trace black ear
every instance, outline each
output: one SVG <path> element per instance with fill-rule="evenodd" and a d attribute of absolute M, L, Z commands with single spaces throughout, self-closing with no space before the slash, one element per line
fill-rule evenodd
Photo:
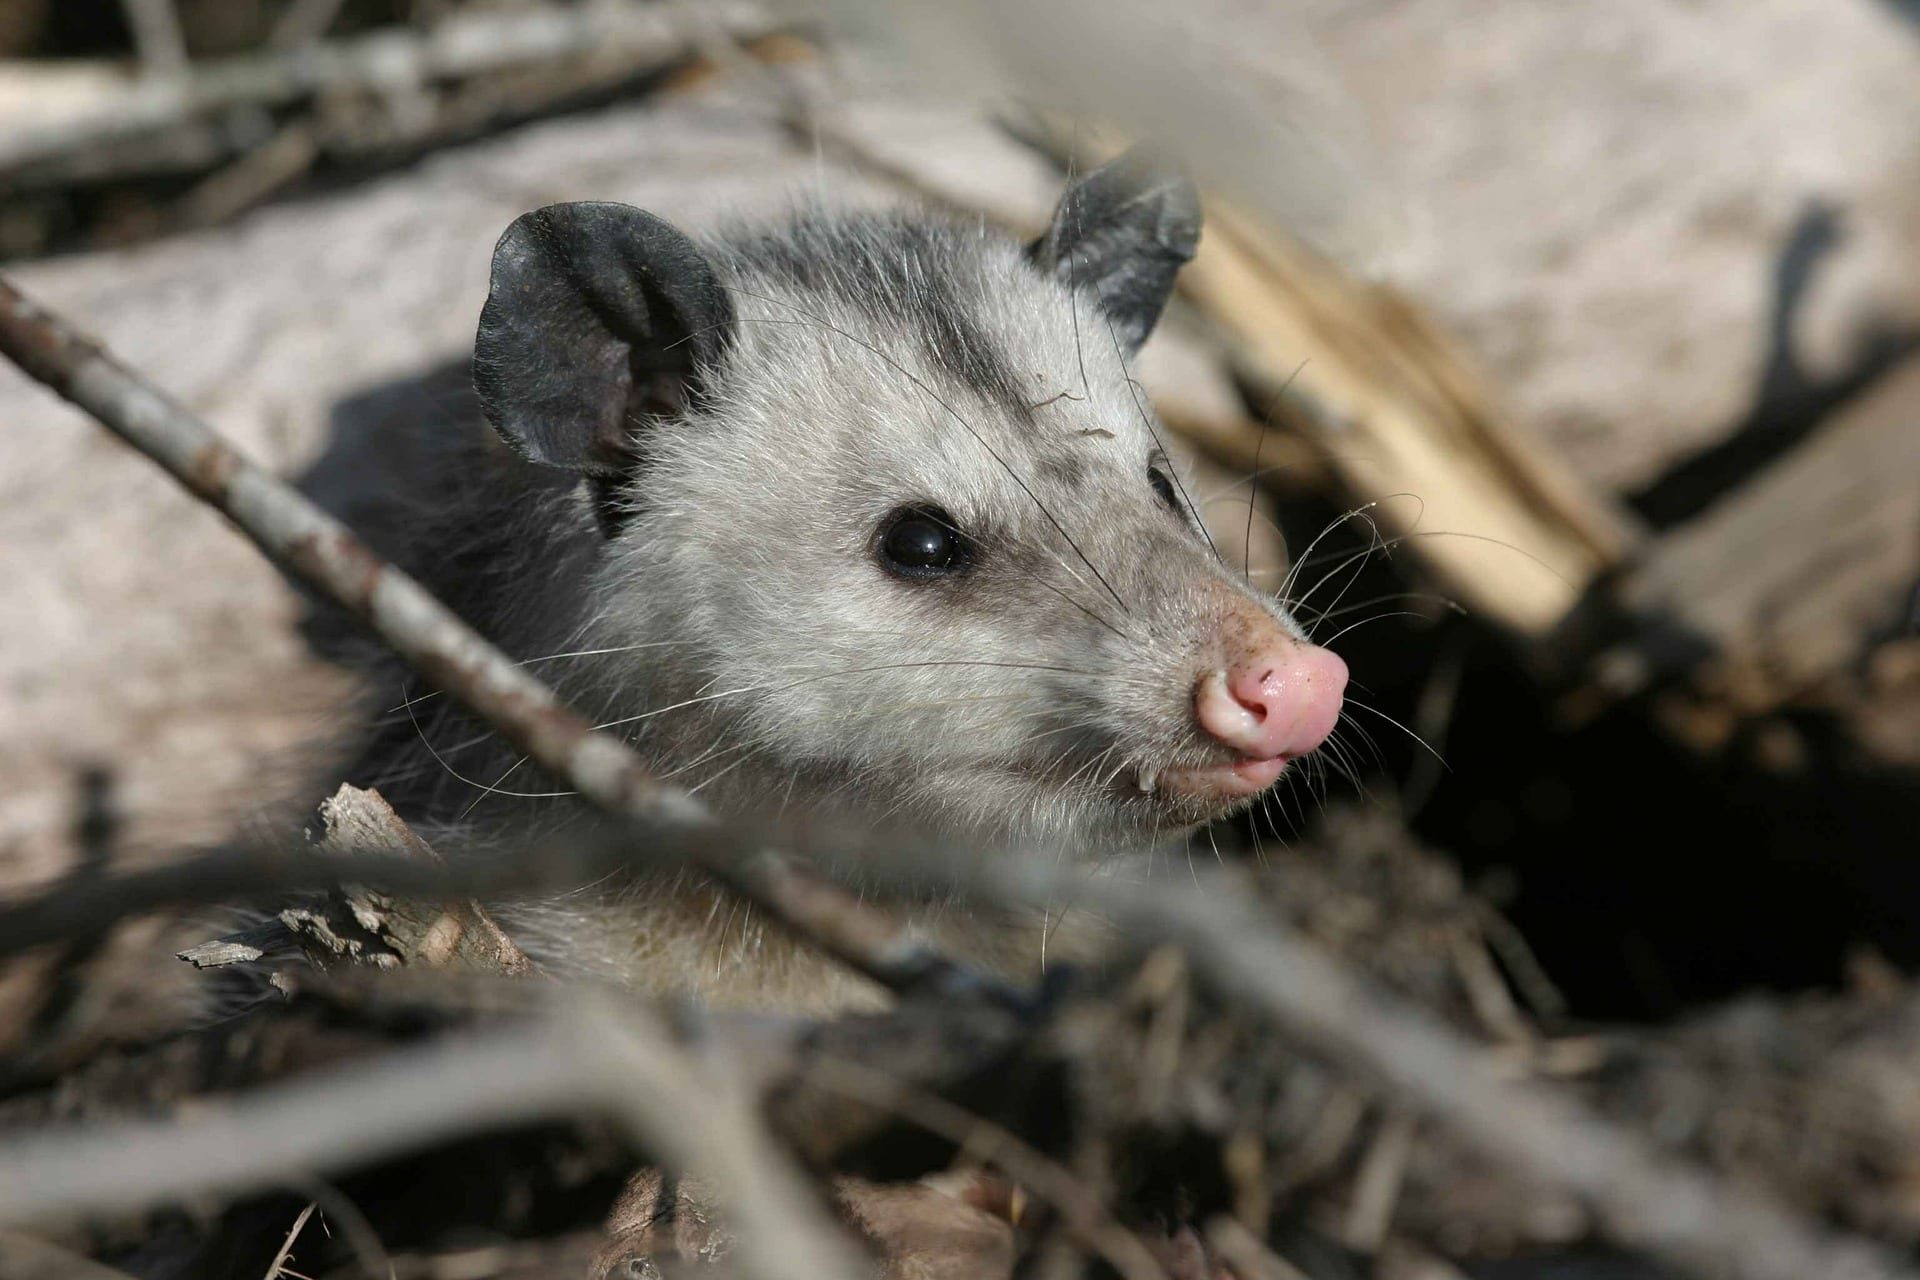
<path fill-rule="evenodd" d="M 681 409 L 725 353 L 734 325 L 733 307 L 707 260 L 683 233 L 647 212 L 615 202 L 556 204 L 522 216 L 507 229 L 494 250 L 489 295 L 480 317 L 474 353 L 474 384 L 487 419 L 514 449 L 534 462 L 600 476 L 623 473 L 634 458 L 636 422 Z"/>
<path fill-rule="evenodd" d="M 1180 267 L 1194 256 L 1200 234 L 1201 208 L 1197 191 L 1185 174 L 1162 165 L 1138 146 L 1117 159 L 1075 181 L 1064 194 L 1046 234 L 1028 246 L 1028 257 L 1040 270 L 1093 295 L 1126 353 L 1131 354 L 1144 342 L 1162 312 Z"/>

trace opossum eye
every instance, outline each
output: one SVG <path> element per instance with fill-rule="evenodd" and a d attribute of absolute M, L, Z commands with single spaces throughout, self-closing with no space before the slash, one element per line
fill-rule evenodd
<path fill-rule="evenodd" d="M 1155 494 L 1164 506 L 1177 515 L 1184 515 L 1176 496 L 1175 487 L 1169 475 L 1158 466 L 1149 466 L 1149 482 Z"/>
<path fill-rule="evenodd" d="M 951 517 L 938 507 L 915 506 L 902 508 L 892 513 L 882 527 L 877 550 L 884 567 L 903 576 L 919 578 L 949 574 L 966 567 L 967 547 Z"/>

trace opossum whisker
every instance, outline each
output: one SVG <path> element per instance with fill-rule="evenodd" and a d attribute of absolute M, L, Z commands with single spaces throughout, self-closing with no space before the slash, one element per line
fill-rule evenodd
<path fill-rule="evenodd" d="M 885 671 L 948 667 L 980 667 L 1039 671 L 1100 679 L 1100 673 L 1075 668 L 1043 664 L 977 660 L 929 660 L 914 662 L 881 664 L 826 672 L 778 685 L 762 684 L 738 687 L 711 694 L 703 694 L 635 715 L 602 722 L 595 725 L 594 729 L 605 729 L 638 722 L 692 706 L 750 693 L 781 692 L 826 680 Z"/>
<path fill-rule="evenodd" d="M 467 785 L 481 788 L 489 792 L 522 798 L 547 798 L 572 795 L 573 791 L 569 790 L 535 793 L 500 792 L 462 774 L 451 766 L 434 747 L 415 717 L 414 726 L 425 749 L 448 775 Z"/>
<path fill-rule="evenodd" d="M 1224 856 L 1220 848 L 1212 826 L 1210 825 L 1203 829 L 1217 864 L 1221 866 L 1227 865 Z"/>
<path fill-rule="evenodd" d="M 1451 537 L 1483 542 L 1514 552 L 1548 572 L 1571 590 L 1575 589 L 1572 582 L 1545 560 L 1503 539 L 1461 531 L 1443 530 L 1413 530 L 1381 541 L 1377 546 L 1370 545 L 1362 550 L 1348 553 L 1348 557 L 1328 571 L 1329 576 L 1357 558 L 1363 559 L 1377 551 L 1389 551 L 1405 542 L 1418 538 Z M 1452 601 L 1444 601 L 1462 612 L 1466 612 L 1465 608 Z"/>
<path fill-rule="evenodd" d="M 1313 641 L 1323 647 L 1330 647 L 1333 643 L 1359 627 L 1385 619 L 1396 617 L 1416 617 L 1424 616 L 1415 610 L 1399 610 L 1380 613 L 1355 621 L 1326 639 Z M 1311 629 L 1309 635 L 1311 639 Z"/>
<path fill-rule="evenodd" d="M 750 757 L 750 751 L 722 769 L 686 789 L 686 794 L 695 795 L 705 788 L 739 767 Z"/>
<path fill-rule="evenodd" d="M 867 350 L 888 364 L 936 403 L 964 429 L 994 460 L 1032 501 L 1114 600 L 1124 613 L 1130 612 L 1123 599 L 1088 557 L 1046 504 L 1001 454 L 961 415 L 923 380 L 878 347 L 854 335 L 796 304 L 733 286 L 722 286 L 734 292 L 774 305 L 786 307 Z"/>
<path fill-rule="evenodd" d="M 1336 722 L 1335 733 L 1345 730 L 1351 731 L 1352 736 L 1364 745 L 1371 757 L 1376 768 L 1385 768 L 1385 762 L 1378 743 L 1372 734 L 1362 725 L 1345 712 L 1344 707 Z"/>
<path fill-rule="evenodd" d="M 1347 593 L 1359 579 L 1362 570 L 1360 566 L 1356 565 L 1351 575 L 1328 607 L 1329 612 L 1337 609 Z M 1314 633 L 1321 623 L 1325 621 L 1324 613 L 1321 620 L 1308 628 L 1307 637 L 1310 642 L 1322 643 L 1315 641 Z"/>
<path fill-rule="evenodd" d="M 1110 316 L 1104 318 L 1116 359 L 1122 369 L 1136 413 L 1154 441 L 1157 449 L 1166 462 L 1168 473 L 1195 527 L 1199 530 L 1216 560 L 1225 563 L 1186 487 L 1154 423 L 1141 398 L 1141 387 L 1135 378 L 1126 371 L 1126 363 Z"/>
<path fill-rule="evenodd" d="M 1318 769 L 1307 773 L 1299 781 L 1299 785 L 1294 789 L 1304 793 L 1312 801 L 1324 820 L 1328 816 L 1327 801 L 1329 785 L 1329 772 L 1332 767 L 1326 760 L 1320 760 Z"/>
<path fill-rule="evenodd" d="M 1260 457 L 1264 447 L 1264 442 L 1271 430 L 1272 414 L 1295 380 L 1308 364 L 1308 360 L 1303 359 L 1275 393 L 1262 420 L 1260 433 L 1256 441 L 1252 476 L 1260 475 Z M 1250 565 L 1252 545 L 1251 533 L 1256 503 L 1256 487 L 1249 478 L 1248 485 L 1246 526 L 1243 536 L 1243 579 L 1251 582 Z M 1279 594 L 1285 595 L 1285 583 Z"/>
<path fill-rule="evenodd" d="M 610 655 L 652 648 L 691 646 L 694 642 L 682 640 L 668 640 L 559 652 L 513 660 L 515 666 L 525 666 L 563 659 Z M 441 690 L 429 690 L 385 711 L 389 715 L 441 696 Z"/>
<path fill-rule="evenodd" d="M 1273 531 L 1280 543 L 1284 552 L 1284 534 L 1277 521 L 1256 507 L 1254 511 L 1254 518 Z M 1202 499 L 1201 509 L 1205 510 L 1213 506 L 1225 504 L 1238 506 L 1239 503 L 1231 501 L 1231 495 L 1224 495 L 1209 499 Z M 1251 582 L 1254 575 L 1249 567 L 1252 547 L 1250 543 L 1244 550 L 1242 579 Z M 1262 575 L 1269 575 L 1277 570 L 1262 569 Z M 1249 524 L 1245 537 L 1251 537 L 1251 524 Z"/>
<path fill-rule="evenodd" d="M 657 775 L 662 779 L 674 778 L 710 762 L 724 755 L 757 750 L 762 748 L 765 744 L 749 741 L 726 744 L 717 744 L 689 761 Z"/>
<path fill-rule="evenodd" d="M 1117 742 L 1110 745 L 1102 752 L 1084 763 L 1070 774 L 1063 785 L 1070 786 L 1084 774 L 1091 776 L 1112 756 L 1117 753 L 1119 746 Z M 1064 750 L 1055 757 L 1056 763 L 1064 763 L 1070 753 L 1071 748 Z M 1124 759 L 1116 769 L 1123 771 L 1125 767 Z M 1112 776 L 1117 779 L 1119 771 Z M 1107 785 L 1112 784 L 1110 779 Z"/>
<path fill-rule="evenodd" d="M 1368 547 L 1351 555 L 1339 565 L 1325 573 L 1313 586 L 1299 596 L 1294 603 L 1303 604 L 1329 582 L 1349 564 L 1353 565 L 1352 571 L 1328 608 L 1336 608 L 1345 594 L 1359 578 L 1363 570 L 1365 559 L 1375 551 L 1383 548 L 1383 541 L 1378 524 L 1371 516 L 1362 517 L 1368 528 L 1369 534 Z"/>
<path fill-rule="evenodd" d="M 502 790 L 502 784 L 528 762 L 529 757 L 523 755 L 516 758 L 495 780 L 493 784 L 484 789 L 467 804 L 456 818 L 456 822 L 463 821 L 488 795 L 503 795 L 512 796 L 516 794 Z M 538 798 L 530 795 L 523 798 Z"/>
<path fill-rule="evenodd" d="M 1443 755 L 1418 734 L 1392 717 L 1369 704 L 1357 700 L 1349 696 L 1344 705 L 1373 714 L 1401 731 L 1427 752 L 1444 767 L 1451 770 Z"/>
<path fill-rule="evenodd" d="M 1220 487 L 1201 496 L 1199 500 L 1203 506 L 1224 500 L 1244 486 L 1254 483 L 1263 478 L 1289 471 L 1291 464 L 1274 464 L 1239 476 Z M 1235 505 L 1241 505 L 1236 501 Z"/>
<path fill-rule="evenodd" d="M 1462 616 L 1469 616 L 1469 610 L 1452 598 L 1431 592 L 1406 591 L 1385 593 L 1346 605 L 1340 608 L 1323 611 L 1313 611 L 1316 622 L 1337 617 L 1385 603 L 1422 601 L 1443 606 Z"/>
<path fill-rule="evenodd" d="M 1049 702 L 1053 700 L 1050 694 L 1030 692 L 973 695 L 921 700 L 894 702 L 862 707 L 850 712 L 837 711 L 835 718 L 842 718 L 848 715 L 870 716 L 904 710 L 932 709 L 948 706 L 1016 702 Z"/>
<path fill-rule="evenodd" d="M 1316 535 L 1290 569 L 1276 593 L 1284 600 L 1288 597 L 1295 579 L 1310 561 L 1314 551 L 1321 541 L 1350 520 L 1363 517 L 1366 513 L 1395 497 L 1412 495 L 1390 494 L 1354 507 L 1333 520 Z"/>
<path fill-rule="evenodd" d="M 1359 775 L 1357 762 L 1351 758 L 1344 743 L 1336 741 L 1331 733 L 1329 738 L 1315 754 L 1308 758 L 1315 760 L 1323 775 L 1336 771 L 1356 787 L 1365 790 Z"/>
<path fill-rule="evenodd" d="M 1068 255 L 1068 287 L 1067 292 L 1076 360 L 1083 389 L 1083 394 L 1090 402 L 1091 392 L 1085 362 L 1078 314 L 1079 288 L 1078 272 L 1079 256 L 1070 251 Z M 1076 236 L 1079 232 L 1077 210 L 1076 211 Z"/>
<path fill-rule="evenodd" d="M 1049 581 L 1037 573 L 1027 570 L 1028 576 L 1035 582 L 1053 592 L 1069 604 L 1125 641 L 1129 638 L 1125 632 L 1055 583 Z M 1049 552 L 1049 558 L 1071 573 L 1070 567 Z"/>

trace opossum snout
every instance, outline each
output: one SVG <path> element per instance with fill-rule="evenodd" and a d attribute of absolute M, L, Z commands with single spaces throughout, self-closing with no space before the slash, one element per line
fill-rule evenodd
<path fill-rule="evenodd" d="M 1199 726 L 1211 737 L 1250 760 L 1267 761 L 1290 759 L 1313 751 L 1331 734 L 1340 713 L 1349 671 L 1341 658 L 1325 649 L 1286 638 L 1201 677 L 1194 691 L 1194 715 Z"/>

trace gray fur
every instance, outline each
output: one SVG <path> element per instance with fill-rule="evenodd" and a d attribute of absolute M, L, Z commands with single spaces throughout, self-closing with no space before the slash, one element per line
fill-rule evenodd
<path fill-rule="evenodd" d="M 631 466 L 609 486 L 618 521 L 596 525 L 588 484 L 500 452 L 457 424 L 442 428 L 441 463 L 462 478 L 463 494 L 425 522 L 433 541 L 407 558 L 479 625 L 646 755 L 661 773 L 727 812 L 798 811 L 925 829 L 988 847 L 1063 846 L 1105 855 L 1150 847 L 1219 815 L 1219 808 L 1137 789 L 1137 771 L 1219 763 L 1226 753 L 1194 728 L 1191 690 L 1238 629 L 1287 616 L 1215 559 L 1192 518 L 1167 510 L 1148 483 L 1148 465 L 1168 465 L 1125 363 L 1141 323 L 1141 272 L 1115 294 L 1126 228 L 1102 231 L 1106 283 L 1083 287 L 996 233 L 927 216 L 809 213 L 789 223 L 705 240 L 698 255 L 730 302 L 728 340 L 702 357 L 697 398 L 636 427 Z M 621 953 L 620 975 L 656 986 L 688 982 L 746 1003 L 834 1003 L 820 977 L 697 887 L 678 883 L 632 891 L 620 910 L 522 911 L 514 924 L 537 954 Z M 533 794 L 552 789 L 436 700 L 394 717 L 364 773 L 419 816 L 537 815 L 549 801 L 487 793 L 480 783 Z M 978 549 L 974 566 L 953 578 L 906 582 L 877 565 L 872 548 L 888 513 L 918 503 L 948 511 Z M 1139 246 L 1156 272 L 1169 251 L 1152 225 Z"/>

